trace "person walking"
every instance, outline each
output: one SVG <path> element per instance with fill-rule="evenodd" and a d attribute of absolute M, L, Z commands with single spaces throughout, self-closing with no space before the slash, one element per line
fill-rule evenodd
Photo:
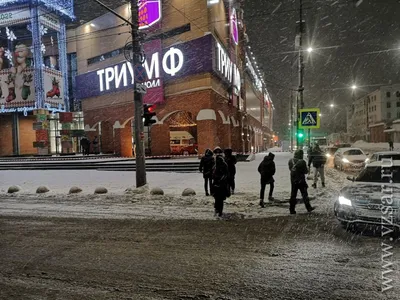
<path fill-rule="evenodd" d="M 269 153 L 268 155 L 264 157 L 263 161 L 260 164 L 258 168 L 258 172 L 260 173 L 261 177 L 260 203 L 260 205 L 263 209 L 265 207 L 265 203 L 264 200 L 266 185 L 269 184 L 270 186 L 268 201 L 272 201 L 274 200 L 273 196 L 274 186 L 274 180 L 273 176 L 275 175 L 276 169 L 275 163 L 274 160 L 275 155 L 273 153 Z"/>
<path fill-rule="evenodd" d="M 85 136 L 84 135 L 81 139 L 80 143 L 81 145 L 82 151 L 82 153 L 85 157 L 85 155 L 89 155 L 90 142 L 88 138 Z"/>
<path fill-rule="evenodd" d="M 223 212 L 224 201 L 228 197 L 230 197 L 228 182 L 228 178 L 229 174 L 228 171 L 228 167 L 224 159 L 220 154 L 216 158 L 216 162 L 212 178 L 212 193 L 215 200 L 215 214 L 222 218 Z"/>
<path fill-rule="evenodd" d="M 206 149 L 205 154 L 201 159 L 199 169 L 199 170 L 202 174 L 203 172 L 204 186 L 206 196 L 209 196 L 209 188 L 211 193 L 212 193 L 212 175 L 215 164 L 215 160 L 213 156 L 213 152 L 209 149 Z"/>
<path fill-rule="evenodd" d="M 394 149 L 394 145 L 392 140 L 389 140 L 389 145 L 390 151 L 393 151 Z"/>
<path fill-rule="evenodd" d="M 94 154 L 99 154 L 99 143 L 98 138 L 99 137 L 95 136 L 93 142 L 92 141 L 93 146 L 93 150 Z"/>
<path fill-rule="evenodd" d="M 218 146 L 214 148 L 213 152 L 215 156 L 221 155 L 222 157 L 223 153 L 223 150 Z"/>
<path fill-rule="evenodd" d="M 294 158 L 290 159 L 288 164 L 289 166 L 291 181 L 291 186 L 290 209 L 290 214 L 297 214 L 295 209 L 297 202 L 297 196 L 299 189 L 302 195 L 303 201 L 308 212 L 312 212 L 315 208 L 310 205 L 308 194 L 308 186 L 306 180 L 306 174 L 308 174 L 308 170 L 306 162 L 303 158 L 304 154 L 303 150 L 297 150 L 294 154 Z"/>
<path fill-rule="evenodd" d="M 317 187 L 318 177 L 319 175 L 321 177 L 321 181 L 322 187 L 325 187 L 325 183 L 324 166 L 325 165 L 327 160 L 325 155 L 321 149 L 320 148 L 318 144 L 316 144 L 313 148 L 313 149 L 309 156 L 308 165 L 309 170 L 311 166 L 311 164 L 313 165 L 314 175 L 314 181 L 312 185 L 313 189 Z"/>
<path fill-rule="evenodd" d="M 228 178 L 228 183 L 230 190 L 230 191 L 233 196 L 235 189 L 235 181 L 236 169 L 236 165 L 237 161 L 236 156 L 233 155 L 233 153 L 232 149 L 228 148 L 224 150 L 225 160 L 228 166 L 229 177 Z"/>

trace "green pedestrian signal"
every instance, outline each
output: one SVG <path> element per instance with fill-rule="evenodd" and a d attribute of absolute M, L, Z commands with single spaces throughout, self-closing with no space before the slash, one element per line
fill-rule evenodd
<path fill-rule="evenodd" d="M 297 133 L 296 131 L 296 135 L 300 141 L 301 140 L 304 138 L 304 130 L 300 129 L 298 129 Z"/>

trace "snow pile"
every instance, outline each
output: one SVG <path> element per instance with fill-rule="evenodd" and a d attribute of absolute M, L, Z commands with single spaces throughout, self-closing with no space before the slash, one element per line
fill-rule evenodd
<path fill-rule="evenodd" d="M 389 151 L 389 144 L 387 143 L 370 143 L 363 141 L 356 141 L 353 145 L 353 147 L 361 148 L 364 152 L 370 152 L 385 151 Z M 394 150 L 396 151 L 400 151 L 400 143 L 394 143 Z"/>

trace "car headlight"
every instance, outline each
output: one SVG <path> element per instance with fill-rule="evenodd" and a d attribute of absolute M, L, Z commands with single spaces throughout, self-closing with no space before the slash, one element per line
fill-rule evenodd
<path fill-rule="evenodd" d="M 346 198 L 342 196 L 341 197 L 340 195 L 338 200 L 341 205 L 343 205 L 352 206 L 352 202 L 351 200 Z"/>
<path fill-rule="evenodd" d="M 371 159 L 367 158 L 365 159 L 365 163 L 369 162 L 369 160 Z"/>
<path fill-rule="evenodd" d="M 344 158 L 343 157 L 342 162 L 347 163 L 351 162 L 346 158 Z"/>

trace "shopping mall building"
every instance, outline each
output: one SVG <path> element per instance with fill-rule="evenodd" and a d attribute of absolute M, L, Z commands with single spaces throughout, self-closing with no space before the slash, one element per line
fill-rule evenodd
<path fill-rule="evenodd" d="M 135 142 L 133 138 L 134 111 L 133 90 L 134 81 L 144 80 L 148 92 L 144 95 L 144 103 L 156 105 L 156 123 L 145 129 L 143 141 L 148 155 L 190 154 L 198 152 L 203 154 L 206 148 L 229 147 L 238 152 L 260 151 L 272 144 L 273 105 L 250 48 L 243 18 L 243 1 L 203 0 L 190 1 L 176 0 L 160 1 L 143 1 L 139 9 L 140 31 L 145 34 L 144 51 L 146 55 L 143 71 L 138 73 L 127 60 L 130 42 L 130 27 L 113 14 L 107 13 L 66 32 L 66 54 L 62 48 L 52 52 L 46 49 L 49 57 L 42 55 L 44 63 L 49 65 L 52 73 L 59 72 L 57 81 L 69 87 L 65 89 L 58 85 L 64 92 L 62 106 L 53 107 L 47 117 L 49 121 L 48 138 L 49 152 L 71 153 L 79 151 L 79 137 L 83 128 L 89 138 L 99 137 L 101 152 L 132 157 Z M 38 121 L 32 112 L 22 118 L 19 114 L 19 137 L 32 133 L 32 137 L 26 139 L 27 146 L 19 146 L 19 154 L 36 153 L 34 124 Z M 82 109 L 69 118 L 69 127 L 60 118 L 55 108 L 62 110 Z M 126 19 L 130 19 L 130 5 L 124 5 L 114 10 Z M 2 131 L 5 125 L 4 118 L 11 122 L 16 115 L 3 110 L 0 120 Z M 3 148 L 0 136 L 0 155 L 16 154 L 15 150 Z M 53 84 L 46 90 L 48 97 L 58 93 Z M 69 147 L 67 152 L 60 145 L 68 137 L 64 134 L 69 134 Z M 54 37 L 48 36 L 44 45 L 54 45 Z M 7 86 L 3 86 L 3 93 L 7 91 Z M 60 18 L 64 22 L 68 22 L 67 18 Z M 16 132 L 13 125 L 11 135 Z"/>

